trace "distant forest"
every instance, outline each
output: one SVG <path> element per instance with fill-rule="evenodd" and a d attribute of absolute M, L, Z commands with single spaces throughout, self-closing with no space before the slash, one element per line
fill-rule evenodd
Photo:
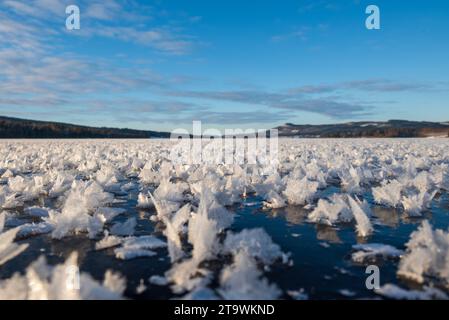
<path fill-rule="evenodd" d="M 109 128 L 101 127 L 102 128 L 84 126 L 61 123 L 29 120 L 20 119 L 0 116 L 0 138 L 167 138 L 171 135 L 165 132 L 147 131 L 142 130 L 124 129 Z"/>
<path fill-rule="evenodd" d="M 279 132 L 279 136 L 300 137 L 344 138 L 359 138 L 363 137 L 394 138 L 425 137 L 449 137 L 449 122 L 443 122 L 439 123 L 433 122 L 425 122 L 398 120 L 392 120 L 385 122 L 355 122 L 339 124 L 319 125 L 302 125 L 288 124 L 278 127 Z"/>
<path fill-rule="evenodd" d="M 439 123 L 431 122 L 422 122 L 399 120 L 391 120 L 386 122 L 355 122 L 340 124 L 316 125 L 297 125 L 289 123 L 282 126 L 277 127 L 280 137 L 323 138 L 350 138 L 373 137 L 388 137 L 392 138 L 409 137 L 430 137 L 434 136 L 443 137 L 449 137 L 449 122 L 443 122 Z M 0 116 L 0 138 L 90 138 L 130 138 L 140 139 L 147 138 L 169 138 L 171 133 L 152 131 L 98 127 L 92 127 L 62 123 L 30 120 L 7 117 Z"/>

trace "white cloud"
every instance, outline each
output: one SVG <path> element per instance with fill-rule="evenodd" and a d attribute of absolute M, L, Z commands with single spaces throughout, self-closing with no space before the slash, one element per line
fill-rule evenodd
<path fill-rule="evenodd" d="M 80 0 L 75 2 L 81 8 L 81 15 L 82 27 L 80 31 L 71 34 L 92 37 L 105 37 L 146 46 L 164 53 L 179 55 L 189 53 L 195 44 L 193 37 L 182 34 L 179 27 L 174 27 L 169 24 L 154 24 L 151 14 L 157 12 L 149 7 L 138 5 L 132 0 L 119 1 L 111 0 L 107 1 L 87 0 Z M 48 24 L 52 24 L 52 33 L 60 33 L 64 31 L 62 19 L 66 16 L 65 8 L 74 2 L 69 0 L 33 0 L 29 1 L 5 0 L 0 6 L 12 11 L 16 16 L 9 16 L 5 13 L 9 23 L 0 22 L 0 33 L 11 30 L 1 30 L 10 27 L 16 28 L 16 33 L 21 33 L 24 28 L 32 27 L 36 29 L 35 33 L 45 33 L 50 31 Z M 185 17 L 186 23 L 191 23 L 190 17 Z M 11 26 L 11 21 L 16 24 Z"/>
<path fill-rule="evenodd" d="M 44 21 L 48 15 L 60 9 L 53 0 L 37 0 L 30 4 L 22 2 L 10 1 L 0 3 L 0 8 L 5 7 L 12 11 L 4 10 L 0 11 L 0 106 L 4 110 L 13 110 L 17 107 L 44 108 L 52 109 L 59 106 L 66 106 L 70 103 L 75 104 L 81 95 L 86 99 L 93 99 L 89 96 L 116 93 L 124 93 L 135 90 L 150 92 L 164 86 L 168 81 L 143 65 L 132 65 L 126 68 L 118 66 L 113 60 L 109 61 L 96 56 L 85 57 L 70 52 L 60 45 L 61 41 L 61 28 L 55 28 Z M 27 8 L 35 5 L 32 18 L 26 17 L 29 12 Z M 154 41 L 163 41 L 163 35 Z M 47 7 L 50 11 L 44 11 L 39 8 Z M 162 44 L 157 46 L 162 48 Z"/>

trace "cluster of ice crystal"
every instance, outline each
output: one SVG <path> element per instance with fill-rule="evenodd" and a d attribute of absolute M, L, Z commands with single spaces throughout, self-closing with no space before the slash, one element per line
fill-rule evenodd
<path fill-rule="evenodd" d="M 176 293 L 189 292 L 186 297 L 202 296 L 206 292 L 213 293 L 213 297 L 220 297 L 226 299 L 260 299 L 277 298 L 281 293 L 274 284 L 270 285 L 267 280 L 262 277 L 262 273 L 257 264 L 269 265 L 283 258 L 287 259 L 278 245 L 274 244 L 269 236 L 261 229 L 244 230 L 239 233 L 229 232 L 223 241 L 224 232 L 233 222 L 233 214 L 220 205 L 218 201 L 208 189 L 202 188 L 199 206 L 197 212 L 190 213 L 190 206 L 182 207 L 170 220 L 166 220 L 166 234 L 169 244 L 169 253 L 174 266 L 165 274 L 167 281 L 172 284 L 172 290 Z M 203 265 L 224 255 L 232 255 L 234 263 L 224 267 L 220 274 L 220 287 L 214 294 L 212 289 L 207 287 L 215 276 Z M 183 251 L 181 237 L 183 233 L 181 225 L 188 223 L 187 240 L 193 248 L 190 253 Z M 262 290 L 253 290 L 257 287 Z"/>
<path fill-rule="evenodd" d="M 262 274 L 260 270 L 258 269 L 254 260 L 248 251 L 244 250 L 245 251 L 240 251 L 235 255 L 233 264 L 225 268 L 222 272 L 220 278 L 220 287 L 219 292 L 224 299 L 231 300 L 265 300 L 276 299 L 280 296 L 281 292 L 274 284 L 270 284 L 265 278 L 261 278 Z"/>
<path fill-rule="evenodd" d="M 393 284 L 386 284 L 380 288 L 376 290 L 376 293 L 390 299 L 401 300 L 449 300 L 449 296 L 442 291 L 436 288 L 424 286 L 423 290 L 406 290 L 397 286 Z"/>
<path fill-rule="evenodd" d="M 435 279 L 443 285 L 449 288 L 449 233 L 442 230 L 434 230 L 426 219 L 417 231 L 413 232 L 408 243 L 406 244 L 407 248 L 406 254 L 401 259 L 398 271 L 398 275 L 415 281 L 419 283 L 426 283 L 426 278 Z"/>
<path fill-rule="evenodd" d="M 118 259 L 127 260 L 132 259 L 138 257 L 151 257 L 157 254 L 152 249 L 166 248 L 167 244 L 161 240 L 152 236 L 142 236 L 138 237 L 130 237 L 126 238 L 121 241 L 121 246 L 113 251 Z"/>
<path fill-rule="evenodd" d="M 49 213 L 49 217 L 44 219 L 49 223 L 55 227 L 51 235 L 56 239 L 60 239 L 71 233 L 87 232 L 92 239 L 103 230 L 103 221 L 98 217 L 93 215 L 96 209 L 112 203 L 113 199 L 112 194 L 106 193 L 100 185 L 94 181 L 85 182 L 81 181 L 74 181 L 60 213 L 55 211 Z"/>
<path fill-rule="evenodd" d="M 184 294 L 184 298 L 268 299 L 281 297 L 284 293 L 274 284 L 270 284 L 263 271 L 279 261 L 286 262 L 290 259 L 263 229 L 230 230 L 235 219 L 233 208 L 250 195 L 262 200 L 265 209 L 303 210 L 309 222 L 328 225 L 351 224 L 359 237 L 368 237 L 375 232 L 376 222 L 370 212 L 374 205 L 394 208 L 410 216 L 419 217 L 432 207 L 440 196 L 449 191 L 449 142 L 441 139 L 399 140 L 379 139 L 366 140 L 302 139 L 280 139 L 277 166 L 267 165 L 264 153 L 259 151 L 255 165 L 237 161 L 232 165 L 210 162 L 196 164 L 175 162 L 171 156 L 175 144 L 168 140 L 136 141 L 90 141 L 7 141 L 0 142 L 0 209 L 9 212 L 0 215 L 0 265 L 19 255 L 28 245 L 14 242 L 46 234 L 55 240 L 70 236 L 87 237 L 96 241 L 96 250 L 113 248 L 104 252 L 118 259 L 145 257 L 150 261 L 163 252 L 169 255 L 171 266 L 157 282 L 170 287 L 175 294 Z M 448 285 L 448 247 L 447 232 L 433 230 L 425 223 L 412 237 L 400 262 L 399 275 L 424 283 L 427 277 L 436 278 Z M 397 249 L 382 245 L 371 244 L 354 248 L 353 260 L 360 263 L 378 258 L 398 257 L 401 253 Z M 17 275 L 2 282 L 1 286 L 12 295 L 25 292 L 22 298 L 30 298 L 28 279 L 42 262 L 27 268 L 26 276 Z M 65 298 L 72 294 L 51 288 L 61 286 L 57 268 L 44 267 L 46 275 L 39 275 L 46 288 L 40 297 Z M 120 204 L 132 198 L 139 212 L 147 214 L 165 239 L 161 240 L 142 232 L 140 223 L 133 208 L 122 208 Z M 85 280 L 86 291 L 73 297 L 88 298 L 100 296 L 118 297 L 123 292 L 115 290 L 106 294 L 107 285 Z M 206 148 L 215 159 L 219 154 Z M 241 160 L 241 155 L 233 154 L 234 160 Z M 115 288 L 122 287 L 112 277 Z"/>
<path fill-rule="evenodd" d="M 126 280 L 119 275 L 107 270 L 105 274 L 103 283 L 99 283 L 88 274 L 79 272 L 77 264 L 77 253 L 73 253 L 69 257 L 63 264 L 57 265 L 52 267 L 47 265 L 45 257 L 42 256 L 28 267 L 24 276 L 17 273 L 10 279 L 0 281 L 0 300 L 7 300 L 77 300 L 81 299 L 92 300 L 97 300 L 101 299 L 114 300 L 123 298 L 123 293 L 126 287 Z"/>
<path fill-rule="evenodd" d="M 351 257 L 352 261 L 359 263 L 371 263 L 376 261 L 379 259 L 395 259 L 400 257 L 404 252 L 392 246 L 388 245 L 375 243 L 369 244 L 362 244 L 354 245 L 352 249 L 356 250 Z"/>
<path fill-rule="evenodd" d="M 313 222 L 329 225 L 333 225 L 337 223 L 347 223 L 355 221 L 357 234 L 361 237 L 367 237 L 374 231 L 370 220 L 371 212 L 369 205 L 366 201 L 360 201 L 359 199 L 355 199 L 348 195 L 334 194 L 329 201 L 324 199 L 320 199 L 316 208 L 308 216 L 309 220 Z"/>
<path fill-rule="evenodd" d="M 5 213 L 0 213 L 0 266 L 10 260 L 14 258 L 28 248 L 28 244 L 20 244 L 14 243 L 14 239 L 19 231 L 19 228 L 12 229 L 5 232 L 3 232 L 4 227 L 5 223 L 6 215 Z"/>
<path fill-rule="evenodd" d="M 382 186 L 373 188 L 373 195 L 376 202 L 380 204 L 395 208 L 402 208 L 409 216 L 421 216 L 423 211 L 429 208 L 431 202 L 438 192 L 434 185 L 428 180 L 429 178 L 427 173 L 423 172 L 412 180 L 407 180 L 400 182 L 396 180 L 388 181 L 384 181 Z"/>

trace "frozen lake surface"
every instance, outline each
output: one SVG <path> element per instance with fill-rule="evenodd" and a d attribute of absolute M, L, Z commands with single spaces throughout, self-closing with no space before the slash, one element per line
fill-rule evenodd
<path fill-rule="evenodd" d="M 279 144 L 279 166 L 267 168 L 262 161 L 256 165 L 175 165 L 168 159 L 174 143 L 162 140 L 2 140 L 0 146 L 0 298 L 39 299 L 96 299 L 100 298 L 165 299 L 177 298 L 198 299 L 447 299 L 449 294 L 449 139 L 420 139 L 300 140 L 280 139 Z M 365 286 L 367 265 L 377 265 L 380 271 L 380 290 L 370 290 Z M 70 286 L 74 278 L 80 286 L 79 290 Z"/>

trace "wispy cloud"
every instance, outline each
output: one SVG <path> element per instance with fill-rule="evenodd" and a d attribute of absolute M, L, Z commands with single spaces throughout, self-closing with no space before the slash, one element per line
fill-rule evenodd
<path fill-rule="evenodd" d="M 171 95 L 180 97 L 201 98 L 203 99 L 228 101 L 253 105 L 264 106 L 272 109 L 279 109 L 288 110 L 292 112 L 305 111 L 340 119 L 363 116 L 368 114 L 374 107 L 361 103 L 355 103 L 340 101 L 336 101 L 324 98 L 314 99 L 303 94 L 296 93 L 291 91 L 283 92 L 275 92 L 255 91 L 218 91 L 204 92 L 192 91 L 184 92 L 186 91 L 170 92 Z"/>
<path fill-rule="evenodd" d="M 95 99 L 95 96 L 140 91 L 150 92 L 159 90 L 174 81 L 171 77 L 164 77 L 155 73 L 146 66 L 130 60 L 125 67 L 119 63 L 95 56 L 86 57 L 66 50 L 61 45 L 61 39 L 65 34 L 65 6 L 72 2 L 55 0 L 42 0 L 22 1 L 8 0 L 0 3 L 0 64 L 0 105 L 4 108 L 23 107 L 50 108 L 67 106 L 69 102 L 73 105 L 81 97 Z M 152 31 L 140 25 L 139 30 L 133 28 L 127 28 L 114 25 L 96 29 L 95 34 L 144 44 L 161 51 L 180 54 L 191 44 L 180 40 L 168 30 L 158 26 Z M 118 16 L 131 19 L 136 14 L 142 21 L 144 16 L 140 15 L 132 0 L 120 1 L 77 1 L 81 8 L 87 8 L 85 16 L 93 23 L 102 23 L 106 20 L 114 20 Z M 47 21 L 57 23 L 56 27 Z"/>
<path fill-rule="evenodd" d="M 178 55 L 184 54 L 190 52 L 193 48 L 194 44 L 192 37 L 182 36 L 175 34 L 166 27 L 147 29 L 139 29 L 135 27 L 119 26 L 104 26 L 102 27 L 96 27 L 88 29 L 85 35 L 91 36 L 95 35 L 110 38 L 118 39 L 122 41 L 135 43 L 146 46 L 151 47 L 166 53 Z"/>
<path fill-rule="evenodd" d="M 303 0 L 298 3 L 300 4 L 298 10 L 299 13 L 307 13 L 314 10 L 326 10 L 335 11 L 339 9 L 340 8 L 339 4 L 335 3 L 335 1 L 325 0 Z"/>
<path fill-rule="evenodd" d="M 111 0 L 110 1 L 94 2 L 89 5 L 86 10 L 85 15 L 87 18 L 91 18 L 101 20 L 113 20 L 119 18 L 120 13 L 123 8 L 118 2 Z"/>
<path fill-rule="evenodd" d="M 271 112 L 264 110 L 259 110 L 248 112 L 223 112 L 207 110 L 199 112 L 174 114 L 169 116 L 165 115 L 156 115 L 158 123 L 166 123 L 178 125 L 187 124 L 191 124 L 192 121 L 202 121 L 202 123 L 208 125 L 231 126 L 238 125 L 245 126 L 252 125 L 256 126 L 261 124 L 268 127 L 275 122 L 283 123 L 291 119 L 291 114 L 284 112 Z M 129 113 L 123 117 L 121 116 L 119 120 L 123 121 L 124 120 L 139 123 L 146 123 L 154 121 L 155 115 L 143 114 L 141 115 Z"/>
<path fill-rule="evenodd" d="M 425 91 L 438 88 L 435 84 L 431 84 L 416 82 L 402 82 L 385 79 L 370 79 L 366 80 L 362 80 L 345 82 L 332 84 L 314 85 L 308 85 L 290 89 L 290 93 L 315 94 L 330 93 L 332 92 L 346 90 L 354 90 L 372 92 L 402 92 Z"/>
<path fill-rule="evenodd" d="M 65 15 L 65 9 L 68 4 L 69 6 L 69 1 L 65 0 L 32 0 L 28 1 L 10 0 L 6 0 L 2 2 L 5 7 L 9 8 L 19 15 L 24 15 L 41 19 L 46 18 L 54 18 L 55 15 L 59 17 Z"/>
<path fill-rule="evenodd" d="M 95 0 L 80 0 L 75 2 L 81 9 L 81 30 L 70 34 L 88 37 L 103 37 L 116 39 L 120 41 L 135 43 L 155 49 L 163 53 L 179 55 L 189 53 L 195 47 L 196 41 L 195 37 L 184 34 L 179 24 L 168 23 L 164 24 L 156 21 L 157 11 L 148 6 L 137 5 L 133 0 L 118 1 L 114 0 L 103 1 Z M 64 33 L 65 29 L 63 28 L 66 15 L 65 8 L 74 2 L 67 0 L 33 0 L 29 1 L 7 0 L 0 4 L 0 8 L 2 7 L 13 14 L 16 22 L 21 24 L 25 23 L 29 27 L 37 28 L 36 32 L 46 33 L 51 29 L 44 27 L 44 22 L 57 23 L 59 27 L 52 29 L 52 32 Z M 192 17 L 184 17 L 185 23 L 191 23 Z M 153 12 L 155 17 L 151 16 Z"/>
<path fill-rule="evenodd" d="M 129 69 L 110 65 L 105 62 L 85 60 L 79 57 L 73 57 L 69 55 L 63 57 L 53 56 L 42 56 L 34 54 L 17 54 L 14 49 L 2 49 L 0 53 L 0 76 L 4 79 L 0 84 L 0 92 L 4 95 L 47 95 L 51 94 L 64 95 L 71 94 L 76 95 L 90 93 L 100 93 L 123 92 L 127 90 L 135 90 L 161 87 L 165 84 L 162 78 L 149 70 L 138 68 Z"/>
<path fill-rule="evenodd" d="M 282 34 L 278 34 L 271 37 L 271 41 L 274 42 L 278 42 L 285 41 L 291 39 L 298 39 L 302 41 L 306 41 L 308 38 L 308 31 L 311 29 L 307 27 L 301 27 L 290 32 Z"/>
<path fill-rule="evenodd" d="M 287 110 L 291 112 L 304 111 L 327 116 L 336 119 L 344 119 L 365 117 L 371 115 L 376 108 L 376 104 L 371 101 L 363 101 L 363 99 L 352 99 L 350 93 L 355 91 L 383 93 L 387 94 L 405 92 L 424 92 L 438 89 L 442 85 L 417 82 L 403 82 L 384 79 L 368 79 L 366 80 L 361 80 L 330 84 L 314 85 L 306 85 L 275 92 L 266 91 L 261 89 L 253 90 L 219 91 L 180 91 L 170 92 L 169 95 L 180 97 L 197 98 L 209 100 L 227 101 L 252 105 L 264 106 L 273 109 Z"/>
<path fill-rule="evenodd" d="M 364 103 L 355 103 L 331 100 L 329 99 L 304 99 L 306 100 L 288 101 L 275 105 L 276 108 L 284 109 L 294 111 L 305 111 L 313 113 L 325 115 L 332 118 L 337 119 L 359 118 L 371 115 L 375 107 Z"/>

